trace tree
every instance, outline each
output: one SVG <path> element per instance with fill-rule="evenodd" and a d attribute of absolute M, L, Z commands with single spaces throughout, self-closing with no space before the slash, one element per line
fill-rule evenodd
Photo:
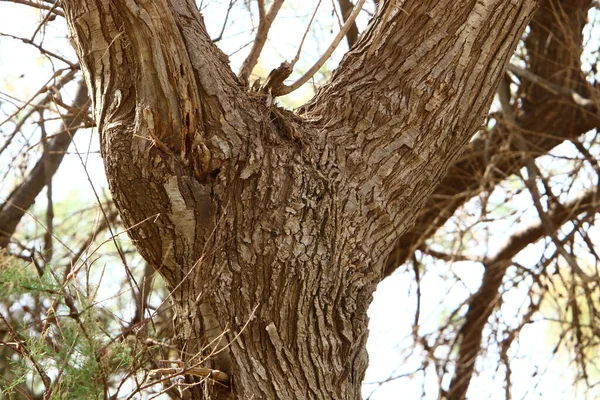
<path fill-rule="evenodd" d="M 437 7 L 422 1 L 384 4 L 372 24 L 318 95 L 296 116 L 274 108 L 271 98 L 290 90 L 283 82 L 291 72 L 286 64 L 274 71 L 258 94 L 249 93 L 230 70 L 227 60 L 210 39 L 193 2 L 67 2 L 63 6 L 90 92 L 113 198 L 140 253 L 164 276 L 174 298 L 176 335 L 186 363 L 201 358 L 228 326 L 240 333 L 235 339 L 226 335 L 229 345 L 208 359 L 209 366 L 235 378 L 230 390 L 213 394 L 214 398 L 357 398 L 367 364 L 365 350 L 368 305 L 394 240 L 408 229 L 422 205 L 484 119 L 504 69 L 535 8 L 535 2 L 507 3 L 441 2 Z"/>
<path fill-rule="evenodd" d="M 192 386 L 188 391 L 195 398 L 358 398 L 366 366 L 367 310 L 377 283 L 408 259 L 474 193 L 489 190 L 507 176 L 526 168 L 525 182 L 541 221 L 510 241 L 500 252 L 481 260 L 486 269 L 480 288 L 470 300 L 457 339 L 456 365 L 445 398 L 464 399 L 481 349 L 484 326 L 498 303 L 498 292 L 515 255 L 527 245 L 547 235 L 559 247 L 558 228 L 581 213 L 596 214 L 595 191 L 588 191 L 570 202 L 542 200 L 536 179 L 544 180 L 531 154 L 544 154 L 566 138 L 574 138 L 598 125 L 592 89 L 581 71 L 581 33 L 591 1 L 543 1 L 538 12 L 536 1 L 425 1 L 382 2 L 361 37 L 347 36 L 353 47 L 313 99 L 293 113 L 277 107 L 275 100 L 299 86 L 288 82 L 294 63 L 282 63 L 259 88 L 250 88 L 249 75 L 257 61 L 270 25 L 284 1 L 257 2 L 261 21 L 253 48 L 237 76 L 232 72 L 226 56 L 213 43 L 193 2 L 184 0 L 62 1 L 62 6 L 87 85 L 114 203 L 139 253 L 165 279 L 173 306 L 175 343 L 188 381 L 207 374 L 220 384 Z M 22 215 L 47 181 L 33 180 L 39 189 L 26 191 L 31 202 L 15 208 L 16 190 L 0 212 L 5 247 Z M 532 17 L 534 21 L 525 39 L 527 69 L 512 64 L 508 71 L 522 79 L 516 94 L 504 70 Z M 494 126 L 482 124 L 499 85 L 500 116 Z M 561 253 L 577 275 L 587 276 L 567 252 Z M 353 27 L 354 13 L 344 12 L 345 34 Z M 12 225 L 2 223 L 5 210 L 12 210 Z M 75 102 L 81 105 L 86 94 L 83 88 Z"/>

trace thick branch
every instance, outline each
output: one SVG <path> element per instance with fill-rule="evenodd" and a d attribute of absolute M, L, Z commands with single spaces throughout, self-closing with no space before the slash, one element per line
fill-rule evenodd
<path fill-rule="evenodd" d="M 579 1 L 564 0 L 559 4 L 567 12 L 558 17 L 555 12 L 556 4 L 550 8 L 547 2 L 536 12 L 526 44 L 531 48 L 528 75 L 522 75 L 521 89 L 524 106 L 518 112 L 513 112 L 517 117 L 514 123 L 507 124 L 501 121 L 487 134 L 469 144 L 460 159 L 454 164 L 421 211 L 413 228 L 400 237 L 389 256 L 384 275 L 390 275 L 398 266 L 403 264 L 416 248 L 437 231 L 454 213 L 456 209 L 483 189 L 492 187 L 521 168 L 527 159 L 512 146 L 506 147 L 513 129 L 522 132 L 535 157 L 546 153 L 565 140 L 574 138 L 600 125 L 595 108 L 590 106 L 581 107 L 573 93 L 579 94 L 584 98 L 590 98 L 587 82 L 581 71 L 582 31 L 586 21 L 587 12 L 591 6 L 591 0 Z M 528 76 L 535 76 L 563 89 L 558 94 L 548 90 L 548 84 L 542 85 L 528 80 Z M 554 45 L 548 46 L 550 40 Z M 569 18 L 565 22 L 561 18 Z"/>
<path fill-rule="evenodd" d="M 474 131 L 480 127 L 510 56 L 536 7 L 535 1 L 522 1 L 517 4 L 499 1 L 479 2 L 443 2 L 432 8 L 430 3 L 415 0 L 404 2 L 401 9 L 396 2 L 384 2 L 373 22 L 335 72 L 331 83 L 322 88 L 314 100 L 305 109 L 308 115 L 337 133 L 330 139 L 346 149 L 347 159 L 346 164 L 360 188 L 359 196 L 373 196 L 381 199 L 381 212 L 393 214 L 396 210 L 413 206 L 420 208 L 449 167 L 457 158 Z M 403 233 L 411 221 L 403 221 L 397 225 L 399 234 Z M 448 25 L 447 15 L 461 16 Z M 470 37 L 476 31 L 477 40 Z"/>

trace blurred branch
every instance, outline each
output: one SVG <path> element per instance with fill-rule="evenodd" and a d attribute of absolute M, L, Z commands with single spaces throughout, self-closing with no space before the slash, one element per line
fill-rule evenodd
<path fill-rule="evenodd" d="M 509 63 L 508 70 L 520 78 L 526 79 L 543 87 L 553 94 L 558 94 L 571 97 L 574 103 L 582 107 L 587 107 L 595 105 L 594 101 L 586 98 L 581 95 L 574 90 L 553 83 L 531 72 L 517 66 Z"/>
<path fill-rule="evenodd" d="M 72 69 L 78 69 L 78 65 L 55 53 L 45 49 L 40 45 L 36 44 L 33 40 L 26 38 L 16 36 L 5 33 L 0 32 L 0 36 L 2 36 L 21 41 L 36 48 L 42 54 L 47 56 L 58 60 L 68 65 Z"/>
<path fill-rule="evenodd" d="M 46 221 L 45 221 L 47 229 L 44 235 L 44 248 L 43 257 L 47 264 L 52 262 L 53 254 L 54 219 L 54 213 L 53 190 L 52 181 L 53 175 L 46 174 L 46 197 L 47 201 L 46 212 Z M 43 149 L 43 153 L 48 153 L 48 148 L 46 125 L 43 116 L 44 116 L 43 111 L 40 111 L 40 117 L 41 139 Z M 50 170 L 51 168 L 49 157 L 44 157 L 44 170 Z"/>
<path fill-rule="evenodd" d="M 506 272 L 512 264 L 512 258 L 528 246 L 536 242 L 547 234 L 548 225 L 540 220 L 538 223 L 511 237 L 507 243 L 495 256 L 484 261 L 485 271 L 480 288 L 469 300 L 469 307 L 465 316 L 465 321 L 460 330 L 458 352 L 455 371 L 446 398 L 453 400 L 460 400 L 464 399 L 474 371 L 475 361 L 481 349 L 481 341 L 484 328 L 491 314 L 500 304 L 502 299 L 499 290 Z M 566 222 L 583 213 L 596 213 L 600 208 L 597 187 L 585 192 L 577 198 L 547 213 L 547 217 L 555 230 L 554 234 Z"/>
<path fill-rule="evenodd" d="M 86 239 L 71 259 L 66 265 L 62 278 L 66 280 L 72 269 L 78 262 L 83 262 L 87 261 L 82 259 L 83 254 L 89 249 L 91 245 L 101 232 L 108 229 L 110 224 L 116 220 L 119 214 L 114 204 L 106 205 L 108 209 L 105 213 L 105 217 L 100 219 L 95 229 Z"/>
<path fill-rule="evenodd" d="M 30 116 L 35 112 L 46 107 L 48 103 L 54 99 L 55 90 L 50 89 L 53 88 L 57 90 L 61 90 L 68 83 L 74 79 L 77 71 L 72 69 L 62 77 L 53 85 L 48 84 L 43 87 L 22 106 L 14 112 L 5 120 L 0 123 L 0 126 L 7 122 L 20 113 L 24 112 L 20 119 L 15 123 L 15 127 L 3 145 L 0 149 L 0 154 L 8 148 L 14 138 L 21 129 Z M 26 111 L 24 111 L 29 105 L 35 97 L 44 92 L 48 92 L 45 96 L 32 106 Z M 65 70 L 60 70 L 55 73 L 51 80 L 52 80 Z"/>
<path fill-rule="evenodd" d="M 342 16 L 344 22 L 347 22 L 352 12 L 353 8 L 353 4 L 348 0 L 338 0 Z M 346 34 L 346 39 L 348 43 L 348 47 L 352 48 L 356 42 L 358 38 L 358 30 L 357 26 L 354 21 L 349 28 Z"/>
<path fill-rule="evenodd" d="M 149 297 L 152 291 L 152 281 L 154 276 L 155 270 L 149 263 L 145 262 L 144 265 L 144 270 L 140 286 L 140 290 L 136 297 L 136 311 L 132 321 L 131 320 L 131 325 L 134 325 L 142 321 L 144 318 L 145 311 L 147 307 Z"/>
<path fill-rule="evenodd" d="M 27 209 L 34 203 L 35 199 L 48 182 L 48 177 L 55 173 L 63 159 L 66 151 L 71 143 L 77 130 L 70 131 L 70 127 L 79 126 L 87 115 L 88 94 L 85 82 L 80 82 L 79 87 L 72 107 L 80 111 L 66 115 L 60 130 L 65 132 L 55 136 L 48 144 L 42 156 L 23 183 L 10 194 L 0 212 L 0 248 L 6 247 L 18 224 Z"/>
<path fill-rule="evenodd" d="M 54 3 L 52 6 L 48 6 L 37 2 L 25 0 L 0 0 L 0 1 L 5 2 L 11 2 L 16 4 L 20 4 L 48 11 L 59 16 L 64 17 L 64 13 L 60 10 L 56 10 L 56 4 L 58 3 Z"/>

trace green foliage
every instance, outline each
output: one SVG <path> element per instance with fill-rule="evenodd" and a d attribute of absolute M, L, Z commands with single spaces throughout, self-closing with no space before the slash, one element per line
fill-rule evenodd
<path fill-rule="evenodd" d="M 18 265 L 7 257 L 0 255 L 2 265 L 0 268 L 0 298 L 5 299 L 18 297 L 28 293 L 56 293 L 60 288 L 53 278 L 47 274 L 41 277 L 37 273 L 33 265 L 24 266 Z"/>
<path fill-rule="evenodd" d="M 55 399 L 102 399 L 110 377 L 132 364 L 134 359 L 131 349 L 126 342 L 112 342 L 101 326 L 102 308 L 97 306 L 84 296 L 79 296 L 75 285 L 62 285 L 49 274 L 40 277 L 32 266 L 24 266 L 0 254 L 0 296 L 16 309 L 22 309 L 39 297 L 45 299 L 44 304 L 51 304 L 45 308 L 45 319 L 34 321 L 25 318 L 23 322 L 16 324 L 13 314 L 1 309 L 2 317 L 0 324 L 9 325 L 6 329 L 9 333 L 6 337 L 0 337 L 3 342 L 11 345 L 0 347 L 0 365 L 10 365 L 9 371 L 0 371 L 0 398 L 22 398 L 18 393 L 20 388 L 27 388 L 29 392 L 44 393 L 44 398 Z M 71 304 L 66 306 L 68 297 Z"/>

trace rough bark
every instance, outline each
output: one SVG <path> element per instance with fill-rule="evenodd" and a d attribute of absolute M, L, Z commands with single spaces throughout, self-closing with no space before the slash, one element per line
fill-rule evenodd
<path fill-rule="evenodd" d="M 415 215 L 483 119 L 508 60 L 535 7 L 535 1 L 411 1 L 386 3 L 332 78 L 299 117 L 267 103 L 269 96 L 243 91 L 222 53 L 212 44 L 192 0 L 70 0 L 62 3 L 90 91 L 111 190 L 124 222 L 142 255 L 164 276 L 172 292 L 180 352 L 187 366 L 197 365 L 222 370 L 232 377 L 229 388 L 207 385 L 196 391 L 212 398 L 300 398 L 339 399 L 360 398 L 360 386 L 366 366 L 367 309 L 394 240 L 411 226 Z"/>

